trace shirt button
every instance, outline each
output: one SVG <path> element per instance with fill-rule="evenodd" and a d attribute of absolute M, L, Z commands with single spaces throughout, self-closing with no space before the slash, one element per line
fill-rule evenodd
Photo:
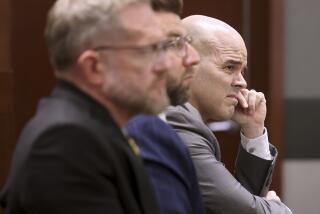
<path fill-rule="evenodd" d="M 254 148 L 249 148 L 249 153 L 252 153 L 256 150 Z"/>

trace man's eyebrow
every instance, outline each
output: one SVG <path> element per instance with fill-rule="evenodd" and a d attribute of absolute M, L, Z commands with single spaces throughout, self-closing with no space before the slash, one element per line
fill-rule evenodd
<path fill-rule="evenodd" d="M 223 63 L 224 66 L 229 65 L 233 65 L 237 66 L 238 65 L 242 65 L 242 62 L 241 61 L 233 60 L 228 60 Z M 243 68 L 243 73 L 247 72 L 248 68 L 248 67 L 246 64 Z"/>
<path fill-rule="evenodd" d="M 179 31 L 170 31 L 169 33 L 168 31 L 167 37 L 172 38 L 179 37 L 183 36 L 183 32 Z"/>
<path fill-rule="evenodd" d="M 232 60 L 228 60 L 224 62 L 224 65 L 231 65 L 229 64 L 236 65 L 240 65 L 243 63 L 240 61 Z"/>

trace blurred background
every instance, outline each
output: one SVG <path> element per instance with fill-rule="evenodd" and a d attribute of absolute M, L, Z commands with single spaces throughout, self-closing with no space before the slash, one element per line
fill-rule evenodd
<path fill-rule="evenodd" d="M 211 16 L 225 21 L 239 31 L 244 38 L 248 49 L 248 61 L 249 71 L 246 75 L 249 87 L 264 92 L 267 98 L 268 112 L 266 125 L 268 129 L 270 142 L 278 148 L 279 152 L 272 188 L 279 194 L 284 202 L 297 214 L 320 214 L 320 208 L 320 137 L 317 122 L 320 122 L 320 74 L 319 69 L 320 57 L 320 12 L 320 1 L 316 0 L 199 0 L 184 0 L 184 12 L 183 17 L 193 14 L 199 14 Z M 46 14 L 54 0 L 31 0 L 27 1 L 9 0 L 0 0 L 0 187 L 2 187 L 8 173 L 12 153 L 19 134 L 22 128 L 35 111 L 39 98 L 47 95 L 54 84 L 53 72 L 49 64 L 43 37 L 43 32 L 46 19 Z M 231 172 L 239 143 L 239 132 L 232 124 L 229 129 L 214 125 L 213 128 L 220 127 L 217 134 L 221 144 L 223 160 Z"/>

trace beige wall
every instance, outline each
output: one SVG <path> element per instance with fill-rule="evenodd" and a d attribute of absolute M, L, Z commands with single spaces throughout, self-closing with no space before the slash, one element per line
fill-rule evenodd
<path fill-rule="evenodd" d="M 315 97 L 320 98 L 320 34 L 320 0 L 286 0 L 285 3 L 285 48 L 285 94 L 286 98 L 313 98 Z"/>
<path fill-rule="evenodd" d="M 319 199 L 320 193 L 320 187 L 319 183 L 320 179 L 320 160 L 285 160 L 284 165 L 283 178 L 285 182 L 283 182 L 284 194 L 283 198 L 286 203 L 295 214 L 320 214 L 320 203 Z"/>
<path fill-rule="evenodd" d="M 286 133 L 288 141 L 285 147 L 295 150 L 295 154 L 302 155 L 298 158 L 292 156 L 284 161 L 283 170 L 283 198 L 294 213 L 301 214 L 320 214 L 320 157 L 313 156 L 311 160 L 307 158 L 311 151 L 317 152 L 319 143 L 319 128 L 320 112 L 318 108 L 320 95 L 320 4 L 320 0 L 285 0 L 284 40 L 285 44 L 284 52 L 285 66 L 284 90 L 286 102 L 287 118 L 287 124 Z M 299 109 L 292 114 L 287 113 L 296 108 Z M 303 119 L 308 126 L 300 125 Z M 314 105 L 313 112 L 308 112 L 307 109 L 311 109 Z"/>

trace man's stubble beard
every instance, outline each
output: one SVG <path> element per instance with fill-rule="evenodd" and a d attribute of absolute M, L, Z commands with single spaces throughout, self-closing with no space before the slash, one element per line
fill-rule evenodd
<path fill-rule="evenodd" d="M 190 73 L 188 70 L 184 73 L 184 74 L 179 81 L 173 78 L 168 77 L 167 82 L 167 92 L 170 100 L 170 104 L 173 106 L 175 106 L 183 104 L 188 101 L 190 94 L 190 84 L 184 84 L 184 80 L 183 78 Z"/>
<path fill-rule="evenodd" d="M 188 101 L 189 95 L 189 86 L 184 85 L 181 83 L 177 85 L 168 85 L 168 87 L 167 92 L 170 99 L 170 101 L 171 105 L 175 106 L 180 105 Z"/>
<path fill-rule="evenodd" d="M 106 99 L 110 100 L 114 105 L 129 112 L 129 114 L 134 115 L 142 113 L 149 114 L 157 114 L 164 110 L 169 104 L 169 99 L 167 95 L 164 90 L 159 101 L 152 99 L 146 91 L 141 91 L 134 87 L 126 88 L 125 85 L 127 84 L 119 84 L 124 82 L 122 81 L 116 81 L 116 78 L 110 78 L 105 83 L 102 89 Z"/>

